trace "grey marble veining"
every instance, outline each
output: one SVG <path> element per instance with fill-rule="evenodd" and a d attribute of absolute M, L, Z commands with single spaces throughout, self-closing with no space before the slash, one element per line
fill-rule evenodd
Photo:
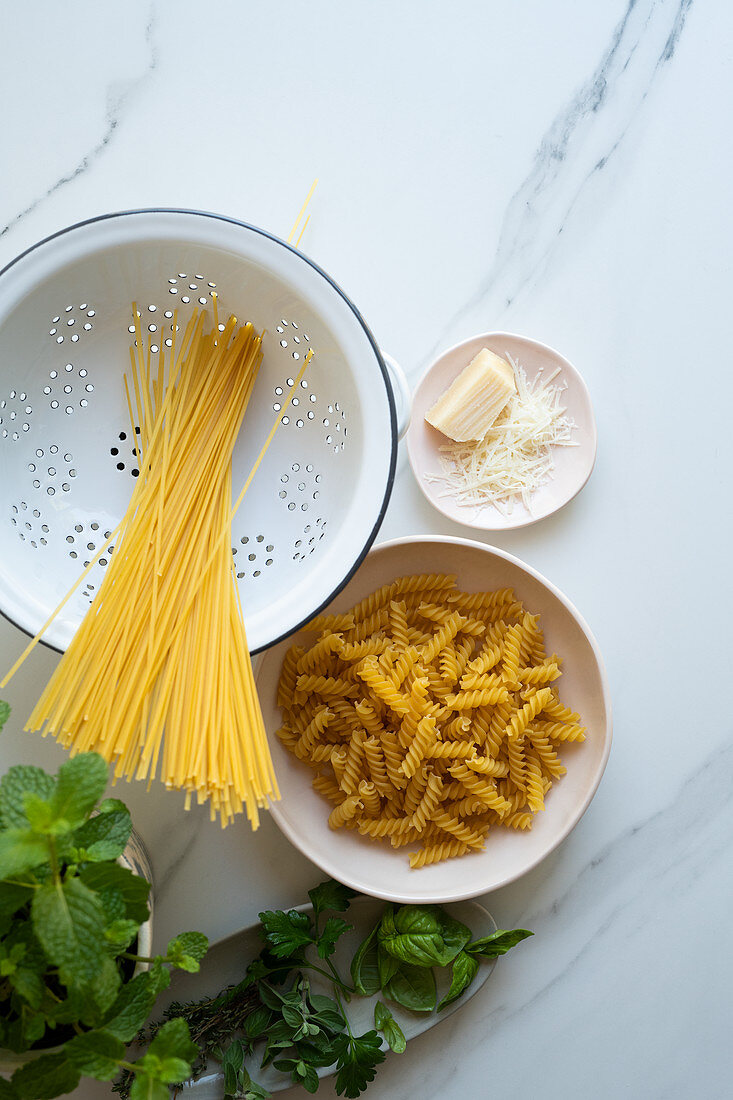
<path fill-rule="evenodd" d="M 472 296 L 447 323 L 428 359 L 478 306 L 488 310 L 497 305 L 509 307 L 523 290 L 540 278 L 563 233 L 579 199 L 596 174 L 604 170 L 628 132 L 663 69 L 673 58 L 693 0 L 631 0 L 595 68 L 552 122 L 536 150 L 528 174 L 510 200 L 502 219 L 497 249 L 485 278 Z"/>
<path fill-rule="evenodd" d="M 102 135 L 88 152 L 84 154 L 77 164 L 48 187 L 45 192 L 34 199 L 24 209 L 13 215 L 7 223 L 0 228 L 0 239 L 10 232 L 14 227 L 62 188 L 76 180 L 94 166 L 112 141 L 119 126 L 124 120 L 127 113 L 145 85 L 150 81 L 158 66 L 158 48 L 156 38 L 157 17 L 153 5 L 144 32 L 144 36 L 148 57 L 147 65 L 142 74 L 125 82 L 117 81 L 107 87 L 104 93 L 105 109 L 104 114 L 105 128 Z"/>

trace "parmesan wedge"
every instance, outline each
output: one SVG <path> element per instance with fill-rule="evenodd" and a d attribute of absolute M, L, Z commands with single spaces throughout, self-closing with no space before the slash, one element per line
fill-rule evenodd
<path fill-rule="evenodd" d="M 532 516 L 532 495 L 554 474 L 554 448 L 580 445 L 572 436 L 577 427 L 562 404 L 564 385 L 554 381 L 560 373 L 559 367 L 546 377 L 541 369 L 530 383 L 522 365 L 509 359 L 514 371 L 517 390 L 494 424 L 480 441 L 446 443 L 438 449 L 442 474 L 424 474 L 425 480 L 442 485 L 441 496 L 453 497 L 459 504 L 480 509 L 491 504 L 503 515 L 511 514 L 516 503 L 523 504 L 528 514 Z"/>
<path fill-rule="evenodd" d="M 425 416 L 426 421 L 447 436 L 457 442 L 475 441 L 483 438 L 516 391 L 514 373 L 510 364 L 484 347 L 471 361 Z"/>

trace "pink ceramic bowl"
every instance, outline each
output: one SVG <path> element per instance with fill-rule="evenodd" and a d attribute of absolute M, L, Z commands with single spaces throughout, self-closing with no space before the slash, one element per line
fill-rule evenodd
<path fill-rule="evenodd" d="M 445 352 L 431 365 L 416 388 L 413 398 L 411 423 L 406 439 L 409 458 L 417 483 L 427 499 L 434 507 L 455 522 L 481 530 L 506 530 L 526 526 L 552 514 L 573 498 L 588 481 L 595 461 L 597 436 L 590 396 L 585 382 L 572 364 L 552 348 L 522 336 L 506 333 L 488 333 L 475 336 L 456 345 Z M 552 384 L 565 386 L 562 402 L 576 426 L 571 438 L 578 445 L 553 447 L 554 471 L 549 480 L 533 494 L 530 512 L 518 501 L 507 516 L 490 504 L 480 507 L 460 504 L 454 495 L 447 495 L 445 484 L 426 480 L 426 475 L 441 474 L 439 448 L 449 440 L 424 420 L 425 414 L 482 347 L 520 364 L 531 383 L 541 369 L 546 378 L 557 368 L 561 370 Z"/>

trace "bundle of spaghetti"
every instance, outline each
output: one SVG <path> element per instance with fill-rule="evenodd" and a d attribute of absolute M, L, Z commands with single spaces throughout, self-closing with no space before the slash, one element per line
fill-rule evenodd
<path fill-rule="evenodd" d="M 219 325 L 215 304 L 213 328 L 205 333 L 206 313 L 194 312 L 179 341 L 177 321 L 167 361 L 162 342 L 154 375 L 150 343 L 145 348 L 137 308 L 135 349 L 131 349 L 131 384 L 125 383 L 140 472 L 99 591 L 25 727 L 51 734 L 72 751 L 96 750 L 114 765 L 115 777 L 151 779 L 160 771 L 164 784 L 210 804 L 212 818 L 219 814 L 223 826 L 245 807 L 254 829 L 258 825 L 258 808 L 278 794 L 251 667 L 231 551 L 232 453 L 262 357 L 261 338 L 249 323 L 240 326 L 234 316 Z"/>

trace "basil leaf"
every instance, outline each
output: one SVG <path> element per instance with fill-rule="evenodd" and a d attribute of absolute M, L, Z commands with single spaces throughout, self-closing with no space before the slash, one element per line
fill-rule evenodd
<path fill-rule="evenodd" d="M 378 963 L 378 950 L 376 936 L 378 927 L 376 924 L 357 950 L 352 960 L 351 967 L 351 976 L 356 992 L 363 996 L 373 995 L 380 989 L 380 983 Z"/>
<path fill-rule="evenodd" d="M 382 988 L 385 996 L 406 1008 L 418 1012 L 426 1012 L 431 1011 L 435 1008 L 437 996 L 435 979 L 432 969 L 422 966 L 417 966 L 409 964 L 402 964 L 398 970 Z"/>
<path fill-rule="evenodd" d="M 477 974 L 479 967 L 478 960 L 462 950 L 456 957 L 453 962 L 451 985 L 447 993 L 436 1006 L 438 1012 L 445 1008 L 459 997 L 469 986 Z"/>
<path fill-rule="evenodd" d="M 498 929 L 490 935 L 468 943 L 465 949 L 469 954 L 488 959 L 497 957 L 506 953 L 518 943 L 535 934 L 527 929 L 502 930 Z"/>
<path fill-rule="evenodd" d="M 377 960 L 379 985 L 383 990 L 400 967 L 400 962 L 388 953 L 380 943 L 377 950 Z"/>
<path fill-rule="evenodd" d="M 385 950 L 400 961 L 419 966 L 447 966 L 471 938 L 470 929 L 447 914 L 438 906 L 419 906 L 405 905 L 396 910 L 393 919 L 394 931 L 380 929 L 380 940 Z"/>
<path fill-rule="evenodd" d="M 406 1048 L 406 1040 L 403 1031 L 396 1022 L 389 1008 L 380 1001 L 376 1001 L 374 1012 L 375 1027 L 383 1034 L 391 1050 L 396 1053 L 403 1053 Z"/>

